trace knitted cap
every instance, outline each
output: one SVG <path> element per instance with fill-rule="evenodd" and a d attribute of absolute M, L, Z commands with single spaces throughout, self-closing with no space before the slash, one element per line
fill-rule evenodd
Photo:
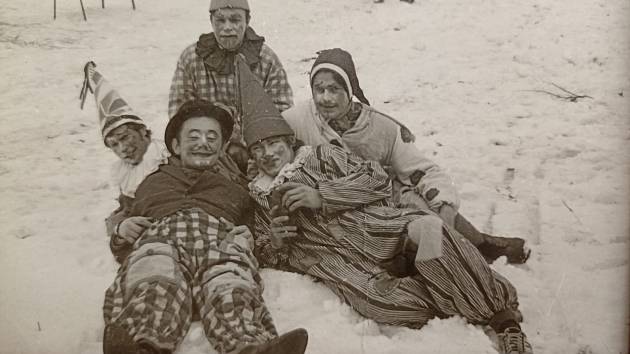
<path fill-rule="evenodd" d="M 250 11 L 249 5 L 247 0 L 211 0 L 210 5 L 210 12 L 223 8 L 236 8 L 245 10 Z"/>
<path fill-rule="evenodd" d="M 235 57 L 237 64 L 239 80 L 240 98 L 242 112 L 243 128 L 243 137 L 248 148 L 255 143 L 270 137 L 288 135 L 294 135 L 293 131 L 281 114 L 241 56 Z"/>
<path fill-rule="evenodd" d="M 128 104 L 98 71 L 94 71 L 91 80 L 94 85 L 94 94 L 99 116 L 99 122 L 103 139 L 116 128 L 124 124 L 131 123 L 137 124 L 146 127 L 146 124 L 136 115 Z"/>
<path fill-rule="evenodd" d="M 191 118 L 202 117 L 207 117 L 216 119 L 220 123 L 224 143 L 228 141 L 232 133 L 234 122 L 231 108 L 222 104 L 214 104 L 204 100 L 186 101 L 169 121 L 165 129 L 165 136 L 164 140 L 169 151 L 174 156 L 176 155 L 172 148 L 172 141 L 178 134 L 184 122 Z"/>
<path fill-rule="evenodd" d="M 345 50 L 338 48 L 333 48 L 320 51 L 318 56 L 313 65 L 310 76 L 310 84 L 312 88 L 314 76 L 321 70 L 330 70 L 340 75 L 343 79 L 348 90 L 348 94 L 350 98 L 354 95 L 361 102 L 369 105 L 369 102 L 365 96 L 360 86 L 352 56 Z"/>

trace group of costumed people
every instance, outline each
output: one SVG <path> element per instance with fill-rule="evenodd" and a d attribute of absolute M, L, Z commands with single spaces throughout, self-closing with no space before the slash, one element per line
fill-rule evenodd
<path fill-rule="evenodd" d="M 458 193 L 447 174 L 418 151 L 413 133 L 399 121 L 371 107 L 360 86 L 351 54 L 339 48 L 320 51 L 309 74 L 312 98 L 296 105 L 281 61 L 249 25 L 250 9 L 246 0 L 210 0 L 210 20 L 213 30 L 185 49 L 178 60 L 169 94 L 169 118 L 163 141 L 154 137 L 146 124 L 96 68 L 93 62 L 86 64 L 82 100 L 89 91 L 94 93 L 103 141 L 119 158 L 112 168 L 113 183 L 119 188 L 119 207 L 106 219 L 111 251 L 121 267 L 104 297 L 104 354 L 136 353 L 159 354 L 174 352 L 187 333 L 192 321 L 201 321 L 207 339 L 219 354 L 303 354 L 309 341 L 306 329 L 299 328 L 279 335 L 264 300 L 260 266 L 308 275 L 322 283 L 361 315 L 382 324 L 420 328 L 431 319 L 461 316 L 474 325 L 488 326 L 497 333 L 497 349 L 502 354 L 534 353 L 519 324 L 522 320 L 515 287 L 487 264 L 504 255 L 510 263 L 524 263 L 530 255 L 522 239 L 493 236 L 478 231 L 459 211 Z"/>

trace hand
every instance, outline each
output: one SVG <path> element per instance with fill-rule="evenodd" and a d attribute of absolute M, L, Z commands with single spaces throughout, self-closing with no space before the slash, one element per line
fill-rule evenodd
<path fill-rule="evenodd" d="M 322 208 L 323 202 L 321 195 L 318 190 L 300 183 L 291 182 L 287 182 L 278 187 L 279 191 L 283 194 L 282 200 L 282 204 L 285 205 L 289 212 L 292 212 L 302 207 L 313 209 L 318 209 Z"/>
<path fill-rule="evenodd" d="M 440 208 L 439 211 L 439 215 L 442 220 L 450 227 L 454 227 L 455 222 L 455 218 L 458 213 L 458 212 L 454 207 L 449 204 L 444 203 Z"/>
<path fill-rule="evenodd" d="M 117 229 L 117 235 L 119 236 L 128 242 L 133 244 L 138 237 L 144 232 L 144 230 L 152 225 L 152 219 L 147 217 L 139 216 L 128 218 L 119 223 Z"/>
<path fill-rule="evenodd" d="M 281 248 L 284 244 L 286 239 L 292 238 L 297 236 L 298 227 L 294 225 L 290 225 L 290 218 L 286 215 L 278 216 L 273 218 L 270 226 L 271 230 L 271 235 L 270 235 L 272 247 L 277 248 Z M 278 209 L 278 205 L 271 209 L 273 215 L 274 213 L 274 209 Z"/>
<path fill-rule="evenodd" d="M 253 250 L 255 246 L 255 242 L 252 234 L 248 227 L 244 225 L 240 225 L 236 226 L 233 223 L 222 217 L 220 217 L 219 220 L 225 227 L 225 229 L 228 233 L 221 241 L 225 239 L 230 240 L 234 240 L 238 237 L 246 240 L 249 248 Z"/>

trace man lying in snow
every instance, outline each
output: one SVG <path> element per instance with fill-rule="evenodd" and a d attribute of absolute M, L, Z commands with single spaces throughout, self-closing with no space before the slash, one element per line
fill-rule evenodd
<path fill-rule="evenodd" d="M 308 145 L 335 144 L 367 160 L 373 160 L 390 169 L 394 176 L 394 199 L 399 205 L 430 209 L 439 214 L 443 220 L 474 244 L 490 263 L 501 256 L 507 256 L 507 260 L 512 263 L 524 263 L 529 255 L 529 251 L 525 249 L 523 239 L 492 236 L 479 231 L 458 212 L 459 202 L 458 193 L 449 177 L 433 162 L 423 156 L 413 143 L 414 137 L 408 129 L 392 118 L 372 108 L 362 92 L 351 55 L 342 49 L 322 50 L 311 68 L 310 85 L 312 89 L 312 99 L 298 104 L 294 107 L 281 113 L 296 133 L 296 137 Z M 361 102 L 352 101 L 353 96 Z"/>
<path fill-rule="evenodd" d="M 246 84 L 242 85 L 244 136 L 249 151 L 259 170 L 259 174 L 250 184 L 250 193 L 259 206 L 256 212 L 256 250 L 259 261 L 266 265 L 310 275 L 321 281 L 363 316 L 381 323 L 419 328 L 435 317 L 463 316 L 472 324 L 488 325 L 498 333 L 500 354 L 532 354 L 532 349 L 519 325 L 521 318 L 515 289 L 509 281 L 491 270 L 478 250 L 456 232 L 444 226 L 442 220 L 431 211 L 393 208 L 391 200 L 391 185 L 387 174 L 377 162 L 363 160 L 337 146 L 321 145 L 314 148 L 297 144 L 292 130 L 252 78 L 244 66 L 240 66 L 240 76 Z M 278 188 L 284 193 L 278 205 L 273 205 L 273 191 Z M 286 209 L 290 215 L 280 215 L 279 209 Z M 392 273 L 408 273 L 396 278 Z M 410 262 L 403 261 L 410 252 Z"/>
<path fill-rule="evenodd" d="M 141 216 L 128 219 L 124 230 L 120 229 L 120 222 L 127 218 L 138 186 L 148 175 L 156 171 L 160 164 L 167 163 L 169 154 L 163 141 L 151 138 L 151 132 L 141 118 L 135 114 L 129 105 L 101 74 L 96 70 L 94 62 L 88 62 L 84 68 L 86 84 L 82 97 L 86 94 L 88 88 L 93 91 L 98 112 L 101 132 L 105 145 L 114 152 L 120 160 L 114 163 L 111 170 L 113 183 L 119 190 L 119 206 L 106 220 L 107 233 L 110 237 L 110 247 L 118 262 L 122 263 L 124 254 L 123 249 L 128 247 L 151 222 L 148 218 Z"/>
<path fill-rule="evenodd" d="M 168 124 L 165 133 L 165 140 L 173 157 L 156 172 L 150 175 L 138 186 L 130 215 L 147 217 L 155 220 L 134 242 L 130 254 L 125 259 L 114 282 L 106 292 L 104 306 L 105 329 L 103 342 L 105 354 L 145 353 L 150 354 L 172 353 L 188 332 L 194 311 L 200 317 L 207 339 L 220 354 L 303 354 L 307 343 L 307 332 L 300 328 L 278 337 L 272 318 L 262 298 L 262 285 L 257 262 L 253 253 L 254 241 L 248 226 L 252 213 L 252 203 L 246 190 L 220 169 L 217 162 L 226 138 L 231 135 L 234 122 L 230 111 L 206 101 L 196 101 L 184 104 Z"/>

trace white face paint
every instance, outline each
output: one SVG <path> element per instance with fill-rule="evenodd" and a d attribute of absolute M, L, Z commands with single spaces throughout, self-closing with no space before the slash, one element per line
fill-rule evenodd
<path fill-rule="evenodd" d="M 217 10 L 212 13 L 210 18 L 214 33 L 218 43 L 223 48 L 227 50 L 235 50 L 240 47 L 244 37 L 245 31 L 247 27 L 247 16 L 245 10 L 241 9 L 222 8 Z"/>
<path fill-rule="evenodd" d="M 208 169 L 216 164 L 220 154 L 223 142 L 220 123 L 216 119 L 207 117 L 197 117 L 187 119 L 182 125 L 179 134 L 179 139 L 173 139 L 172 143 L 173 150 L 180 158 L 183 166 L 188 168 L 203 169 Z"/>
<path fill-rule="evenodd" d="M 250 148 L 251 154 L 258 168 L 266 174 L 270 176 L 275 177 L 285 165 L 292 162 L 295 156 L 296 155 L 284 136 L 277 136 L 275 137 L 268 138 L 254 144 Z"/>

